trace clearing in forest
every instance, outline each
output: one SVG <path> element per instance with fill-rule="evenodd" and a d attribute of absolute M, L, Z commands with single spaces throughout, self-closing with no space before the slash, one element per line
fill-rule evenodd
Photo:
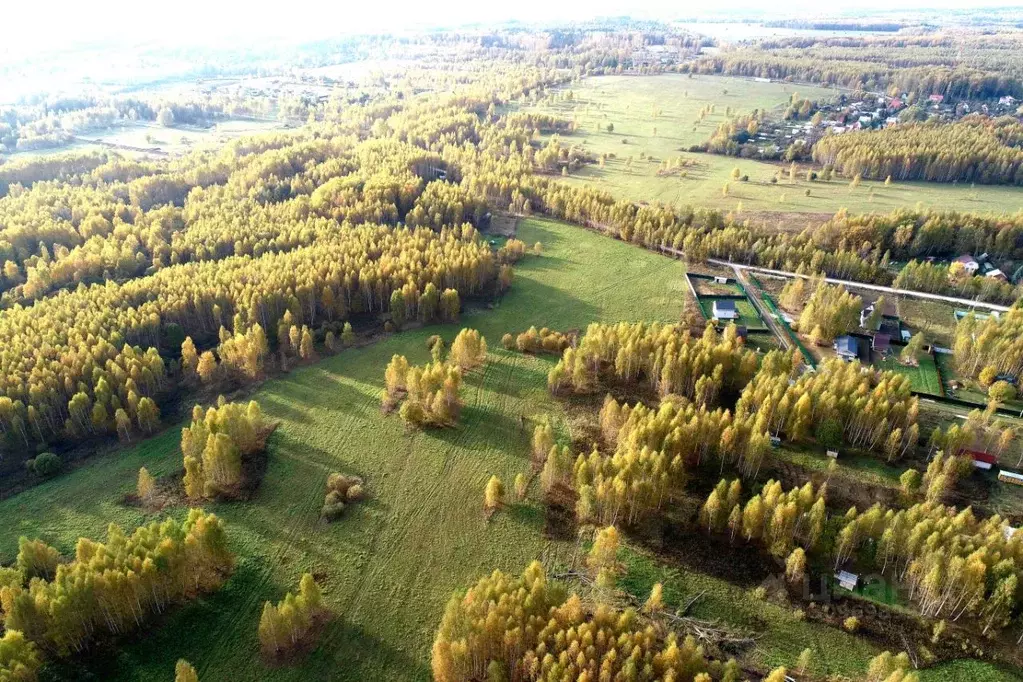
<path fill-rule="evenodd" d="M 779 229 L 800 229 L 844 207 L 851 212 L 887 212 L 900 207 L 1002 213 L 1023 209 L 1023 198 L 1017 188 L 912 182 L 898 183 L 886 187 L 883 182 L 865 181 L 853 190 L 848 179 L 808 182 L 804 172 L 814 164 L 800 164 L 797 180 L 789 180 L 789 163 L 769 163 L 727 156 L 687 152 L 691 145 L 705 143 L 730 110 L 732 115 L 749 113 L 756 108 L 767 110 L 768 116 L 781 117 L 793 94 L 813 100 L 831 99 L 839 95 L 839 90 L 781 82 L 762 83 L 747 79 L 706 75 L 665 74 L 653 76 L 603 76 L 584 79 L 555 91 L 556 102 L 523 107 L 577 122 L 577 131 L 562 138 L 564 146 L 578 144 L 594 156 L 609 155 L 604 169 L 594 162 L 567 176 L 568 183 L 587 184 L 637 202 L 662 202 L 676 206 L 696 206 L 736 212 L 773 224 L 780 221 Z M 662 173 L 661 162 L 682 157 L 683 170 Z M 736 167 L 749 181 L 730 179 Z M 701 110 L 712 106 L 715 110 L 699 121 Z M 776 184 L 770 181 L 779 172 L 781 177 Z M 571 102 L 562 97 L 571 90 Z"/>

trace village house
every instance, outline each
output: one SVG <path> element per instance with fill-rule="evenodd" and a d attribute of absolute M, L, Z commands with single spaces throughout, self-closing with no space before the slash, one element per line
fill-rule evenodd
<path fill-rule="evenodd" d="M 836 338 L 833 347 L 837 355 L 843 359 L 849 361 L 858 359 L 858 343 L 857 338 L 847 335 Z"/>
<path fill-rule="evenodd" d="M 734 300 L 715 300 L 712 306 L 713 317 L 720 320 L 728 319 L 729 320 L 737 319 L 739 314 Z"/>
<path fill-rule="evenodd" d="M 871 303 L 865 307 L 861 310 L 859 326 L 862 328 L 867 329 L 867 325 L 868 319 L 873 313 L 875 311 L 875 307 L 874 303 Z"/>
<path fill-rule="evenodd" d="M 953 262 L 962 264 L 966 272 L 971 275 L 975 274 L 980 267 L 980 263 L 971 255 L 968 254 L 957 257 Z"/>

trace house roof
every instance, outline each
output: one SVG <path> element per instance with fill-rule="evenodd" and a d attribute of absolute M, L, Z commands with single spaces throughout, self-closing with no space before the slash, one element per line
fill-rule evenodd
<path fill-rule="evenodd" d="M 726 299 L 721 300 L 714 300 L 713 307 L 717 310 L 730 311 L 734 311 L 736 308 L 735 301 Z"/>
<path fill-rule="evenodd" d="M 969 454 L 975 461 L 982 462 L 989 464 L 993 464 L 997 463 L 997 457 L 984 451 L 966 450 L 964 454 Z"/>
<path fill-rule="evenodd" d="M 873 336 L 873 348 L 877 350 L 887 350 L 890 346 L 890 335 L 879 333 Z"/>
<path fill-rule="evenodd" d="M 961 263 L 965 265 L 972 264 L 978 264 L 977 260 L 971 255 L 966 254 L 958 257 L 954 259 L 954 263 L 955 262 Z"/>
<path fill-rule="evenodd" d="M 993 269 L 986 273 L 985 276 L 991 278 L 996 278 L 1007 279 L 1006 275 L 999 269 Z"/>

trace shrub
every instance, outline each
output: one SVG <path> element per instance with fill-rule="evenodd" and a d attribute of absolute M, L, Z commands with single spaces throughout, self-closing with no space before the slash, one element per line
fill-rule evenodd
<path fill-rule="evenodd" d="M 365 492 L 362 479 L 356 476 L 347 476 L 338 472 L 334 472 L 328 475 L 327 484 L 327 490 L 321 512 L 321 516 L 329 522 L 337 519 L 342 515 L 347 504 L 362 500 L 365 496 Z"/>
<path fill-rule="evenodd" d="M 44 478 L 49 478 L 56 475 L 60 470 L 62 466 L 62 462 L 59 456 L 50 452 L 46 452 L 39 455 L 33 460 L 29 460 L 29 468 L 37 475 Z"/>
<path fill-rule="evenodd" d="M 854 633 L 858 630 L 859 626 L 859 622 L 858 618 L 854 616 L 849 616 L 843 623 L 843 627 L 847 632 Z"/>
<path fill-rule="evenodd" d="M 505 333 L 502 337 L 502 346 L 507 350 L 512 350 L 516 348 L 515 340 L 511 333 Z"/>

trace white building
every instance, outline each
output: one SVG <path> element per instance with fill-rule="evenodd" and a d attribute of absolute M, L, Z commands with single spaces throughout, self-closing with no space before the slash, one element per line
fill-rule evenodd
<path fill-rule="evenodd" d="M 739 314 L 734 300 L 723 299 L 713 301 L 712 311 L 715 319 L 722 320 L 727 319 L 731 320 L 739 318 Z"/>

